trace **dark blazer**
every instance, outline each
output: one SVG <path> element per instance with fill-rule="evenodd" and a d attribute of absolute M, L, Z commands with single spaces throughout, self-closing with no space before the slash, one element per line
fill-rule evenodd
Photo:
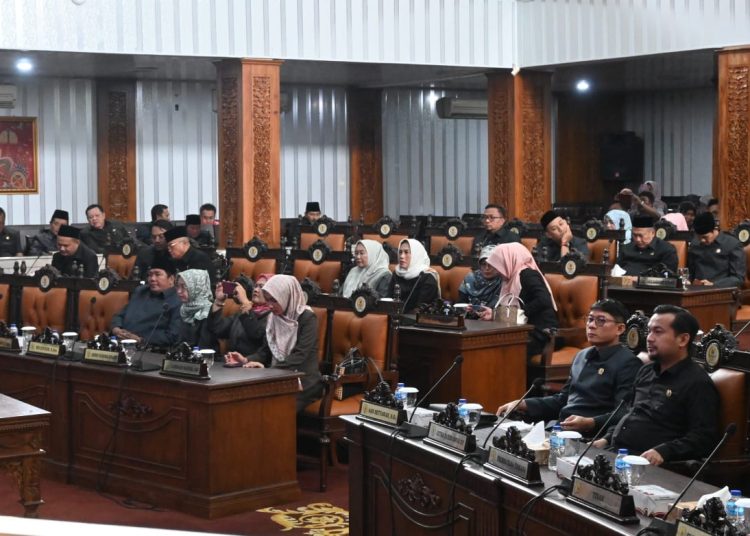
<path fill-rule="evenodd" d="M 63 256 L 60 252 L 56 252 L 53 256 L 52 261 L 52 266 L 60 271 L 63 275 L 70 276 L 77 276 L 73 269 L 73 263 L 76 262 L 79 266 L 83 264 L 84 270 L 84 277 L 91 278 L 96 276 L 98 272 L 98 259 L 96 254 L 82 242 L 80 242 L 77 250 L 73 256 Z"/>
<path fill-rule="evenodd" d="M 180 260 L 173 259 L 174 265 L 180 272 L 189 269 L 201 269 L 207 271 L 210 279 L 212 292 L 216 285 L 216 270 L 209 257 L 207 254 L 191 246 Z"/>
<path fill-rule="evenodd" d="M 208 318 L 189 324 L 181 319 L 180 326 L 179 342 L 186 342 L 192 347 L 198 346 L 202 349 L 212 349 L 218 352 L 219 348 L 217 339 L 209 329 L 209 320 Z"/>
<path fill-rule="evenodd" d="M 404 301 L 403 312 L 408 313 L 415 311 L 419 305 L 433 302 L 438 298 L 439 294 L 436 278 L 431 274 L 427 272 L 422 272 L 419 276 L 410 280 L 404 278 L 393 273 L 390 283 L 387 297 L 394 298 L 394 289 L 397 283 L 400 287 L 400 299 Z"/>
<path fill-rule="evenodd" d="M 220 339 L 224 338 L 228 339 L 228 350 L 240 352 L 244 356 L 249 356 L 259 351 L 265 341 L 265 332 L 269 311 L 257 315 L 253 312 L 236 314 L 226 317 L 222 316 L 222 310 L 209 313 L 209 329 L 214 336 Z"/>
<path fill-rule="evenodd" d="M 298 319 L 297 341 L 295 346 L 283 362 L 279 362 L 274 359 L 266 340 L 256 354 L 247 357 L 253 361 L 258 361 L 269 367 L 282 368 L 304 373 L 301 380 L 303 389 L 298 395 L 296 408 L 298 413 L 311 403 L 322 396 L 323 386 L 318 363 L 318 324 L 316 314 L 306 309 Z"/>
<path fill-rule="evenodd" d="M 529 334 L 529 342 L 527 348 L 527 355 L 532 356 L 540 353 L 549 339 L 548 335 L 544 332 L 545 329 L 558 327 L 557 315 L 552 303 L 552 299 L 542 275 L 529 267 L 520 272 L 521 289 L 520 297 L 523 302 L 524 311 L 528 319 L 528 323 L 533 325 L 534 329 Z"/>

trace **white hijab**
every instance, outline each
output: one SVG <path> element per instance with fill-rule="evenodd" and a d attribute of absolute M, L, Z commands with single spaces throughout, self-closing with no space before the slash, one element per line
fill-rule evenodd
<path fill-rule="evenodd" d="M 367 252 L 368 262 L 366 266 L 361 268 L 356 266 L 349 271 L 341 291 L 342 296 L 347 298 L 364 283 L 374 289 L 374 283 L 382 277 L 384 273 L 389 272 L 389 257 L 381 243 L 374 240 L 364 239 L 357 242 L 354 247 L 360 244 L 365 248 Z"/>
<path fill-rule="evenodd" d="M 298 318 L 306 310 L 311 310 L 306 304 L 305 296 L 296 277 L 285 275 L 275 275 L 268 280 L 263 288 L 263 292 L 268 294 L 282 307 L 283 311 L 282 315 L 270 314 L 266 327 L 266 338 L 272 354 L 277 361 L 284 362 L 296 345 L 298 328 Z"/>
<path fill-rule="evenodd" d="M 396 275 L 408 280 L 416 278 L 423 272 L 430 270 L 430 261 L 429 256 L 422 243 L 415 239 L 403 239 L 399 244 L 399 250 L 404 242 L 408 242 L 411 252 L 411 260 L 408 267 L 404 269 L 397 265 L 395 268 Z"/>

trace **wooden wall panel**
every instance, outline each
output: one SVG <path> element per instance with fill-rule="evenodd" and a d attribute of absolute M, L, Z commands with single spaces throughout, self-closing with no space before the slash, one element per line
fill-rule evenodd
<path fill-rule="evenodd" d="M 135 131 L 135 102 L 136 86 L 135 81 L 125 81 L 99 80 L 97 84 L 97 148 L 98 170 L 98 201 L 104 208 L 108 218 L 113 219 L 134 221 L 136 217 L 136 154 Z"/>
<path fill-rule="evenodd" d="M 381 90 L 349 90 L 348 95 L 347 114 L 348 120 L 350 160 L 350 215 L 355 222 L 362 217 L 366 223 L 375 223 L 383 214 L 383 179 Z"/>
<path fill-rule="evenodd" d="M 719 85 L 716 142 L 716 157 L 714 163 L 714 192 L 720 200 L 720 218 L 722 228 L 729 229 L 750 215 L 750 48 L 736 49 L 719 52 Z"/>
<path fill-rule="evenodd" d="M 623 130 L 624 118 L 624 98 L 619 95 L 594 95 L 560 94 L 557 98 L 557 116 L 555 178 L 555 200 L 560 203 L 599 202 L 608 205 L 613 196 L 623 187 L 622 183 L 601 181 L 600 174 L 599 144 L 602 134 L 609 132 L 618 132 Z"/>

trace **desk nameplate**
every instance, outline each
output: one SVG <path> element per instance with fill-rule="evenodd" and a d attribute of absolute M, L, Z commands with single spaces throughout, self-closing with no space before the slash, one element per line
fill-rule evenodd
<path fill-rule="evenodd" d="M 162 367 L 159 372 L 163 375 L 200 380 L 210 380 L 206 363 L 201 362 L 189 362 L 170 359 L 164 359 L 162 363 Z"/>
<path fill-rule="evenodd" d="M 83 361 L 86 363 L 102 364 L 112 366 L 122 366 L 126 365 L 126 361 L 125 356 L 122 352 L 99 350 L 87 347 L 84 353 Z"/>
<path fill-rule="evenodd" d="M 396 427 L 406 420 L 406 410 L 385 406 L 364 400 L 362 400 L 359 413 L 356 418 L 389 426 Z"/>
<path fill-rule="evenodd" d="M 677 523 L 675 536 L 711 536 L 711 533 L 697 527 L 695 527 L 681 520 L 680 519 Z"/>
<path fill-rule="evenodd" d="M 636 287 L 640 288 L 653 289 L 676 290 L 681 290 L 680 285 L 680 280 L 675 278 L 668 278 L 645 276 L 638 276 Z"/>
<path fill-rule="evenodd" d="M 471 452 L 476 449 L 475 438 L 474 434 L 467 434 L 432 421 L 429 426 L 427 437 L 423 439 L 424 442 L 462 455 Z"/>
<path fill-rule="evenodd" d="M 19 350 L 20 348 L 17 337 L 0 337 L 0 349 L 11 350 Z"/>
<path fill-rule="evenodd" d="M 492 472 L 519 482 L 531 487 L 537 487 L 544 486 L 540 473 L 539 464 L 522 458 L 511 453 L 493 446 L 494 447 L 490 447 L 488 462 L 484 464 L 484 468 Z"/>
<path fill-rule="evenodd" d="M 639 524 L 635 509 L 633 497 L 629 495 L 623 495 L 584 480 L 578 477 L 574 477 L 572 491 L 566 500 L 583 507 L 622 524 Z"/>
<path fill-rule="evenodd" d="M 28 347 L 27 354 L 43 357 L 57 358 L 65 354 L 65 345 L 54 344 L 31 341 Z"/>

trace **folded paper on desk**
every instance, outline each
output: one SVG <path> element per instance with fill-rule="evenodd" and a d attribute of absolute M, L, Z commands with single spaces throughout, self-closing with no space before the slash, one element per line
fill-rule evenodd
<path fill-rule="evenodd" d="M 636 511 L 642 515 L 652 517 L 664 517 L 672 505 L 679 495 L 679 492 L 670 491 L 658 485 L 645 485 L 633 486 L 630 488 L 634 501 Z"/>
<path fill-rule="evenodd" d="M 544 442 L 545 438 L 545 430 L 544 423 L 545 422 L 541 421 L 536 423 L 526 435 L 523 439 L 527 446 L 532 447 L 530 446 L 540 445 Z"/>
<path fill-rule="evenodd" d="M 713 493 L 704 495 L 699 498 L 697 502 L 697 507 L 702 508 L 706 502 L 710 499 L 715 497 L 720 499 L 725 506 L 731 497 L 731 493 L 727 485 L 725 487 Z"/>

